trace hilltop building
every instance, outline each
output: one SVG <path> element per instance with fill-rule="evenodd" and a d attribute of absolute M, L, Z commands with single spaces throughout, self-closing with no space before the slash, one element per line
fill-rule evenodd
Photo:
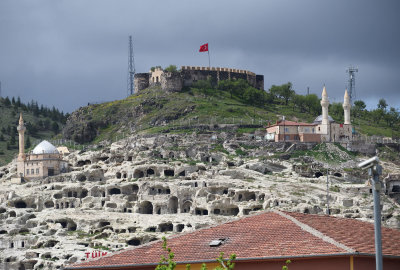
<path fill-rule="evenodd" d="M 344 124 L 336 123 L 328 114 L 329 101 L 327 92 L 324 85 L 322 93 L 321 105 L 322 109 L 322 114 L 315 119 L 313 123 L 304 123 L 284 120 L 278 121 L 273 125 L 267 126 L 267 139 L 276 142 L 284 141 L 317 142 L 348 142 L 352 140 L 352 127 L 350 119 L 350 107 L 351 109 L 350 99 L 347 90 L 345 90 L 343 106 L 344 112 Z"/>
<path fill-rule="evenodd" d="M 25 154 L 24 137 L 24 133 L 26 129 L 21 112 L 17 129 L 19 133 L 19 154 L 17 160 L 17 173 L 19 177 L 27 179 L 42 178 L 49 176 L 57 175 L 63 172 L 66 172 L 68 168 L 67 162 L 62 159 L 62 155 L 57 149 L 57 148 L 47 141 L 45 140 L 36 146 L 30 154 Z"/>
<path fill-rule="evenodd" d="M 354 219 L 280 211 L 275 210 L 266 212 L 208 228 L 204 228 L 193 232 L 172 237 L 168 240 L 167 245 L 175 254 L 174 260 L 177 264 L 176 269 L 186 269 L 185 264 L 191 264 L 192 269 L 200 269 L 202 263 L 206 263 L 210 270 L 219 265 L 215 260 L 223 251 L 226 259 L 231 254 L 236 254 L 235 266 L 236 270 L 267 269 L 281 269 L 287 259 L 291 260 L 290 269 L 342 269 L 371 270 L 375 268 L 374 227 L 371 223 Z M 148 244 L 135 247 L 104 257 L 68 266 L 64 269 L 107 269 L 111 270 L 124 269 L 154 269 L 160 260 L 161 255 L 168 255 L 163 249 L 160 240 Z M 400 262 L 400 231 L 382 227 L 382 240 L 383 262 L 384 269 L 398 269 Z"/>
<path fill-rule="evenodd" d="M 157 67 L 147 73 L 136 73 L 134 77 L 135 93 L 137 93 L 146 88 L 157 85 L 166 91 L 181 91 L 183 87 L 190 86 L 195 82 L 199 80 L 205 80 L 210 79 L 214 82 L 217 83 L 222 80 L 229 80 L 244 79 L 252 86 L 258 89 L 264 90 L 264 75 L 256 75 L 255 73 L 245 70 L 231 69 L 233 68 L 205 67 L 182 66 L 180 71 L 174 72 L 169 72 Z"/>

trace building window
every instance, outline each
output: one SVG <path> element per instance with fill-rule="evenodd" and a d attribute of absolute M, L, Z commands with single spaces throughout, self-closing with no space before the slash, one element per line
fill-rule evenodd
<path fill-rule="evenodd" d="M 315 131 L 314 127 L 313 129 L 312 127 L 312 133 L 316 132 Z"/>
<path fill-rule="evenodd" d="M 34 174 L 34 169 L 31 169 L 31 174 Z"/>
<path fill-rule="evenodd" d="M 36 169 L 36 174 L 39 174 L 39 168 Z"/>
<path fill-rule="evenodd" d="M 290 140 L 290 136 L 289 135 L 285 135 L 285 140 Z"/>
<path fill-rule="evenodd" d="M 289 128 L 286 127 L 284 128 L 285 132 L 289 132 Z"/>
<path fill-rule="evenodd" d="M 320 127 L 318 127 L 318 131 L 320 131 Z"/>
<path fill-rule="evenodd" d="M 298 140 L 296 141 L 300 140 L 299 136 L 297 135 L 296 135 L 294 136 L 294 140 Z"/>
<path fill-rule="evenodd" d="M 26 172 L 27 175 L 29 175 L 29 171 L 31 170 L 27 169 Z"/>

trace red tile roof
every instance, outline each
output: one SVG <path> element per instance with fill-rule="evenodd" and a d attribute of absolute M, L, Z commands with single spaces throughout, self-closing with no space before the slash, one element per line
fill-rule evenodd
<path fill-rule="evenodd" d="M 223 224 L 170 238 L 167 243 L 174 253 L 176 262 L 182 262 L 214 261 L 222 251 L 227 255 L 235 253 L 238 259 L 255 259 L 283 257 L 336 255 L 363 253 L 374 254 L 374 233 L 373 224 L 357 220 L 307 214 L 273 211 L 263 212 L 263 213 Z M 162 254 L 167 255 L 162 249 L 160 240 L 120 252 L 106 257 L 69 266 L 65 269 L 94 269 L 101 266 L 119 266 L 151 264 L 157 264 Z M 400 230 L 382 228 L 383 250 L 384 255 L 400 256 Z M 213 240 L 225 237 L 226 242 L 217 247 L 210 247 L 209 243 Z"/>

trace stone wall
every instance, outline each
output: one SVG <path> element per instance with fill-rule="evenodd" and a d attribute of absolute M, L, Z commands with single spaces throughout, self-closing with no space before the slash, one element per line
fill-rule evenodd
<path fill-rule="evenodd" d="M 150 74 L 148 73 L 136 73 L 134 77 L 135 93 L 137 93 L 140 91 L 149 87 L 149 80 Z"/>
<path fill-rule="evenodd" d="M 171 92 L 177 91 L 181 91 L 182 89 L 183 84 L 183 80 L 180 72 L 164 72 L 161 76 L 161 86 L 163 90 Z"/>
<path fill-rule="evenodd" d="M 163 71 L 159 68 L 153 72 L 145 73 L 137 73 L 134 78 L 135 88 L 135 93 L 136 93 L 150 86 L 161 85 L 162 89 L 168 91 L 181 91 L 183 86 L 191 86 L 195 81 L 211 79 L 214 85 L 215 84 L 222 80 L 235 80 L 242 79 L 247 81 L 252 86 L 259 89 L 264 90 L 264 75 L 257 75 L 254 73 L 246 70 L 232 69 L 233 68 L 205 67 L 182 66 L 180 72 L 172 73 Z"/>
<path fill-rule="evenodd" d="M 256 75 L 255 73 L 245 70 L 234 69 L 230 68 L 210 67 L 202 67 L 186 66 L 182 66 L 181 71 L 183 74 L 184 82 L 184 86 L 190 86 L 194 82 L 198 80 L 204 80 L 208 78 L 217 83 L 221 80 L 229 80 L 242 79 L 247 81 L 252 86 L 259 89 L 264 90 L 264 75 Z"/>
<path fill-rule="evenodd" d="M 376 144 L 363 142 L 361 141 L 354 141 L 347 144 L 347 149 L 354 152 L 357 152 L 368 155 L 375 155 L 376 153 Z"/>

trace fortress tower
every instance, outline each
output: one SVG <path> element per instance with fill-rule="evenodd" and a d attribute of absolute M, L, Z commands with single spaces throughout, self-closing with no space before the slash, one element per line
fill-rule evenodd
<path fill-rule="evenodd" d="M 343 106 L 344 112 L 344 123 L 345 125 L 349 125 L 351 124 L 350 117 L 350 107 L 351 109 L 350 97 L 348 93 L 347 89 L 345 90 Z"/>

